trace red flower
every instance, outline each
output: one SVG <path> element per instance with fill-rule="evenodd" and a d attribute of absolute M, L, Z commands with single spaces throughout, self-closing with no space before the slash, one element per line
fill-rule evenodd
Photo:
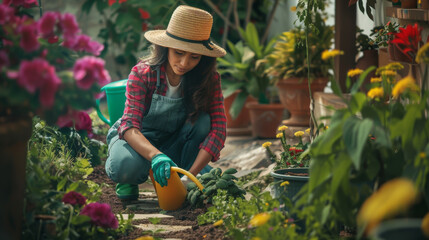
<path fill-rule="evenodd" d="M 110 206 L 110 205 L 102 203 L 91 203 L 87 205 L 81 210 L 80 214 L 89 216 L 91 218 L 91 222 L 96 225 L 105 228 L 110 228 L 114 229 L 118 228 L 118 221 L 115 216 L 112 212 Z"/>
<path fill-rule="evenodd" d="M 142 20 L 143 19 L 147 19 L 151 17 L 150 16 L 149 12 L 148 12 L 141 8 L 138 9 L 141 15 Z"/>
<path fill-rule="evenodd" d="M 126 2 L 128 0 L 119 0 L 119 4 Z"/>
<path fill-rule="evenodd" d="M 116 0 L 108 0 L 108 5 L 111 6 L 115 3 L 116 3 Z"/>
<path fill-rule="evenodd" d="M 68 204 L 74 205 L 78 204 L 81 205 L 85 205 L 86 201 L 86 198 L 82 195 L 79 193 L 72 191 L 69 192 L 63 196 L 62 201 L 63 203 Z"/>
<path fill-rule="evenodd" d="M 410 25 L 407 25 L 406 28 L 399 28 L 399 32 L 394 34 L 394 38 L 391 42 L 391 43 L 396 44 L 403 54 L 404 53 L 413 63 L 413 59 L 417 52 L 419 47 L 419 45 L 422 41 L 421 32 L 422 30 L 416 22 L 414 26 Z"/>

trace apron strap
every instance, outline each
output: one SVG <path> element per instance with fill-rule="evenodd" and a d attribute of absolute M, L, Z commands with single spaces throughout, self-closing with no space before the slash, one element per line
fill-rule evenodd
<path fill-rule="evenodd" d="M 160 67 L 158 66 L 157 65 L 156 70 L 157 77 L 156 90 L 154 91 L 158 92 L 160 85 Z"/>

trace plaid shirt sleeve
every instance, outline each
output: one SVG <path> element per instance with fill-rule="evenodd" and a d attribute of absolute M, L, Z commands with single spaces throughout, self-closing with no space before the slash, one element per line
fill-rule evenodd
<path fill-rule="evenodd" d="M 214 162 L 219 159 L 220 151 L 223 149 L 226 137 L 226 117 L 224 107 L 224 100 L 221 88 L 221 81 L 220 77 L 217 72 L 215 76 L 217 83 L 214 93 L 214 97 L 209 110 L 209 114 L 211 119 L 211 129 L 208 135 L 205 139 L 200 145 L 200 149 L 203 149 L 213 156 L 212 161 Z"/>
<path fill-rule="evenodd" d="M 126 88 L 126 99 L 124 112 L 121 123 L 118 129 L 119 138 L 123 139 L 124 134 L 128 129 L 132 128 L 136 128 L 141 130 L 141 125 L 144 114 L 149 107 L 152 96 L 154 91 L 156 87 L 156 74 L 146 74 L 151 70 L 150 66 L 144 64 L 144 63 L 140 63 L 132 68 L 131 72 L 128 77 L 128 80 Z"/>

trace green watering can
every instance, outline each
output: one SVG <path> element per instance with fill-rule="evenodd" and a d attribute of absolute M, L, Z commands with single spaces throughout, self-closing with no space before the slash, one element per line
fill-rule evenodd
<path fill-rule="evenodd" d="M 110 118 L 109 120 L 104 116 L 100 110 L 100 99 L 96 99 L 96 107 L 97 113 L 100 119 L 111 126 L 120 118 L 122 117 L 124 110 L 126 97 L 125 96 L 126 86 L 128 78 L 122 80 L 116 81 L 108 84 L 101 88 L 101 90 L 106 92 L 107 105 Z"/>

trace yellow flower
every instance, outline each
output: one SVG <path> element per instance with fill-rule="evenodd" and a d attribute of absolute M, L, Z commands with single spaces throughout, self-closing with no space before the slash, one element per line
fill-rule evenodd
<path fill-rule="evenodd" d="M 396 83 L 392 91 L 392 94 L 394 98 L 398 98 L 402 93 L 408 89 L 412 91 L 418 91 L 419 89 L 414 80 L 413 77 L 409 76 L 406 77 Z"/>
<path fill-rule="evenodd" d="M 422 223 L 421 227 L 426 237 L 429 237 L 429 213 L 427 213 L 424 217 L 422 221 Z"/>
<path fill-rule="evenodd" d="M 424 63 L 429 63 L 429 50 L 428 52 L 429 46 L 429 42 L 428 42 L 419 49 L 417 53 L 416 60 L 417 63 L 423 62 Z"/>
<path fill-rule="evenodd" d="M 333 50 L 326 50 L 322 52 L 322 60 L 326 60 L 332 58 L 333 58 L 338 55 L 343 55 L 344 53 L 345 52 L 335 49 L 331 49 Z"/>
<path fill-rule="evenodd" d="M 259 213 L 252 218 L 249 223 L 250 225 L 256 227 L 264 225 L 270 218 L 270 214 L 268 213 Z"/>
<path fill-rule="evenodd" d="M 278 133 L 276 136 L 276 138 L 282 138 L 283 137 L 283 133 Z"/>
<path fill-rule="evenodd" d="M 363 70 L 356 68 L 357 69 L 352 69 L 348 71 L 347 76 L 349 77 L 353 77 L 357 75 L 360 75 L 363 71 Z"/>
<path fill-rule="evenodd" d="M 207 237 L 207 233 L 206 235 L 203 235 L 203 238 L 206 238 Z"/>
<path fill-rule="evenodd" d="M 379 77 L 374 77 L 376 78 L 371 78 L 370 82 L 373 83 L 377 82 L 381 82 L 383 80 Z"/>
<path fill-rule="evenodd" d="M 304 132 L 302 131 L 298 131 L 293 134 L 297 137 L 302 137 L 304 134 Z"/>
<path fill-rule="evenodd" d="M 325 130 L 329 129 L 329 126 L 328 125 L 324 127 Z"/>
<path fill-rule="evenodd" d="M 291 226 L 292 228 L 296 226 L 295 224 L 291 224 Z"/>
<path fill-rule="evenodd" d="M 369 233 L 377 226 L 379 222 L 386 218 L 391 217 L 404 210 L 415 202 L 418 192 L 413 184 L 410 180 L 403 178 L 397 178 L 387 182 L 383 185 L 364 202 L 358 214 L 357 219 L 360 225 L 367 223 L 366 233 Z"/>
<path fill-rule="evenodd" d="M 213 226 L 217 227 L 218 226 L 222 225 L 224 221 L 222 219 L 220 220 L 219 220 L 214 223 L 213 222 Z"/>
<path fill-rule="evenodd" d="M 151 236 L 143 236 L 141 237 L 140 237 L 134 240 L 153 240 L 155 239 Z"/>
<path fill-rule="evenodd" d="M 295 12 L 297 9 L 297 7 L 295 6 L 293 6 L 290 8 L 292 12 Z"/>
<path fill-rule="evenodd" d="M 377 68 L 376 73 L 376 75 L 380 75 L 380 73 L 386 70 L 395 70 L 395 71 L 403 69 L 404 67 L 401 63 L 397 62 L 393 62 L 391 63 L 390 63 L 384 66 Z"/>
<path fill-rule="evenodd" d="M 269 203 L 265 203 L 266 206 L 269 206 Z"/>
<path fill-rule="evenodd" d="M 304 131 L 309 134 L 310 132 L 310 128 L 309 128 Z"/>
<path fill-rule="evenodd" d="M 367 94 L 368 97 L 372 99 L 379 98 L 383 97 L 384 95 L 384 91 L 382 87 L 377 87 L 370 89 Z"/>
<path fill-rule="evenodd" d="M 267 148 L 271 146 L 273 144 L 270 142 L 266 142 L 262 144 L 262 147 Z"/>
<path fill-rule="evenodd" d="M 280 186 L 282 186 L 282 187 L 286 185 L 287 185 L 291 184 L 287 181 L 285 181 L 281 183 Z"/>
<path fill-rule="evenodd" d="M 252 237 L 251 240 L 263 240 L 261 238 L 257 237 Z"/>
<path fill-rule="evenodd" d="M 384 76 L 396 76 L 397 72 L 393 70 L 385 70 L 381 72 L 381 75 Z"/>
<path fill-rule="evenodd" d="M 279 127 L 278 130 L 279 131 L 286 131 L 284 130 L 288 129 L 288 127 L 284 125 L 283 125 Z"/>
<path fill-rule="evenodd" d="M 426 153 L 424 152 L 420 152 L 419 157 L 423 159 L 426 158 Z"/>

